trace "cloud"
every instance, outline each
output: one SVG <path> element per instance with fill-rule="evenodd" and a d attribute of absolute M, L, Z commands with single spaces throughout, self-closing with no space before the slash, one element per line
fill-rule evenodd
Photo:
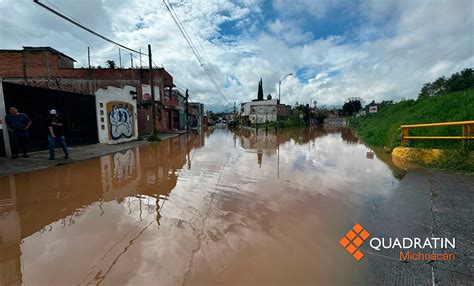
<path fill-rule="evenodd" d="M 321 0 L 317 1 L 311 0 L 299 0 L 289 1 L 281 0 L 273 1 L 273 6 L 280 14 L 291 17 L 297 17 L 303 14 L 307 14 L 312 16 L 318 19 L 324 18 L 332 9 L 339 8 L 339 9 L 349 4 L 352 1 L 346 0 Z"/>
<path fill-rule="evenodd" d="M 289 46 L 303 43 L 312 40 L 313 36 L 312 32 L 304 32 L 303 30 L 291 23 L 287 23 L 276 19 L 275 21 L 269 22 L 267 26 L 272 35 L 285 41 Z"/>
<path fill-rule="evenodd" d="M 131 48 L 146 50 L 147 44 L 152 44 L 155 63 L 170 71 L 179 85 L 190 89 L 192 100 L 201 101 L 216 110 L 255 98 L 259 79 L 263 78 L 265 94 L 278 95 L 278 79 L 292 71 L 296 76 L 287 78 L 282 85 L 282 102 L 287 103 L 309 103 L 317 100 L 319 104 L 340 105 L 348 96 L 362 96 L 366 101 L 387 99 L 414 98 L 424 83 L 474 65 L 474 47 L 472 35 L 474 2 L 468 0 L 450 1 L 346 1 L 275 1 L 270 5 L 265 1 L 240 0 L 232 1 L 217 0 L 203 1 L 192 0 L 170 1 L 225 94 L 227 101 L 220 96 L 194 57 L 162 2 L 131 0 L 120 1 L 104 0 L 68 1 L 48 1 L 88 26 Z M 87 63 L 87 46 L 91 47 L 93 65 L 103 65 L 108 58 L 118 62 L 118 48 L 75 27 L 31 2 L 0 0 L 1 15 L 0 24 L 1 48 L 19 48 L 24 45 L 37 46 L 51 46 L 75 58 L 79 67 Z M 129 52 L 122 51 L 123 66 L 129 66 Z M 133 62 L 139 64 L 138 55 Z"/>

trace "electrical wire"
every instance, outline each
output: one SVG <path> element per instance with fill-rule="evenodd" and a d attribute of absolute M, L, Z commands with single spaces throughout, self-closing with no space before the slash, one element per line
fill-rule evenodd
<path fill-rule="evenodd" d="M 113 40 L 103 35 L 98 33 L 87 27 L 82 23 L 52 3 L 48 0 L 45 1 L 55 9 L 53 9 L 42 3 L 38 0 L 33 0 L 33 2 L 37 4 L 52 13 L 86 31 L 104 40 L 124 49 L 140 55 L 144 55 L 148 57 L 149 55 L 133 49 L 128 47 Z M 218 91 L 224 98 L 228 102 L 227 98 L 225 96 L 218 86 L 214 77 L 205 64 L 204 59 L 202 58 L 181 22 L 171 5 L 169 7 L 164 0 L 163 1 L 174 20 L 183 35 L 190 46 L 201 65 L 211 80 L 211 81 Z M 174 81 L 174 85 L 180 85 L 180 88 L 188 90 L 188 95 L 190 91 Z M 152 62 L 155 67 L 159 68 L 154 62 L 152 58 Z M 132 53 L 132 58 L 134 57 L 138 60 Z"/>
<path fill-rule="evenodd" d="M 114 44 L 125 49 L 139 54 L 146 55 L 146 54 L 141 53 L 138 51 L 121 44 L 111 39 L 96 32 L 82 24 L 78 21 L 66 15 L 55 10 L 42 3 L 37 0 L 33 0 L 34 2 L 35 3 L 49 11 L 54 14 L 79 27 L 84 30 L 94 35 L 103 39 L 104 40 Z"/>
<path fill-rule="evenodd" d="M 224 99 L 227 103 L 231 103 L 229 101 L 218 85 L 216 80 L 214 76 L 208 68 L 205 62 L 192 40 L 181 21 L 173 8 L 170 3 L 163 0 L 165 6 L 169 12 L 172 18 L 175 23 L 191 49 L 194 55 L 200 64 L 201 66 L 208 76 L 210 80 L 215 87 L 218 92 Z"/>

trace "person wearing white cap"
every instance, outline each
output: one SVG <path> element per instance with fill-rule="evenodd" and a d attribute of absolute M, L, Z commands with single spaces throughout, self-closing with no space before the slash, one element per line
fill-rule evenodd
<path fill-rule="evenodd" d="M 49 156 L 50 154 L 49 160 L 55 160 L 55 146 L 57 142 L 60 145 L 64 153 L 65 159 L 69 159 L 69 154 L 64 135 L 64 123 L 61 117 L 57 113 L 56 109 L 50 109 L 50 116 L 48 125 L 49 133 L 48 138 L 49 152 Z"/>

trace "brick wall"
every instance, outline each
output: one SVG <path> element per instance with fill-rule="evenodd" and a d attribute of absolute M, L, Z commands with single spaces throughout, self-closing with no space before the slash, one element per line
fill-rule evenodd
<path fill-rule="evenodd" d="M 93 94 L 97 89 L 112 86 L 122 88 L 126 85 L 132 85 L 137 87 L 137 93 L 140 98 L 141 90 L 140 83 L 149 83 L 149 71 L 146 69 L 102 69 L 74 68 L 70 59 L 70 64 L 71 68 L 60 68 L 60 58 L 63 57 L 63 62 L 69 59 L 50 51 L 32 51 L 24 50 L 14 51 L 4 50 L 0 52 L 0 76 L 4 81 L 46 88 L 89 94 Z M 163 69 L 153 69 L 155 85 L 162 86 L 173 86 L 173 77 Z"/>

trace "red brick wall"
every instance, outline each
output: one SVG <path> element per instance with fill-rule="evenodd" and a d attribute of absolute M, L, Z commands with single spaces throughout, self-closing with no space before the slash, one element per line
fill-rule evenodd
<path fill-rule="evenodd" d="M 14 77 L 22 77 L 24 76 L 23 69 L 23 64 L 22 57 L 21 53 L 15 52 L 9 52 L 5 51 L 5 52 L 0 53 L 0 66 L 1 64 L 0 73 L 0 77 L 7 77 L 5 76 Z"/>
<path fill-rule="evenodd" d="M 93 93 L 99 88 L 105 88 L 109 86 L 122 87 L 127 84 L 138 87 L 141 83 L 147 84 L 149 81 L 149 71 L 144 69 L 113 69 L 59 68 L 60 55 L 47 51 L 0 51 L 0 77 L 7 81 L 54 89 L 66 90 L 83 93 Z M 173 77 L 163 69 L 154 69 L 154 84 L 160 86 L 163 84 L 167 87 L 173 85 Z M 141 97 L 141 87 L 139 93 L 137 89 L 137 94 Z"/>
<path fill-rule="evenodd" d="M 153 116 L 151 107 L 150 105 L 147 109 L 143 108 L 139 109 L 138 116 L 138 130 L 139 136 L 142 136 L 147 135 L 153 132 Z"/>

